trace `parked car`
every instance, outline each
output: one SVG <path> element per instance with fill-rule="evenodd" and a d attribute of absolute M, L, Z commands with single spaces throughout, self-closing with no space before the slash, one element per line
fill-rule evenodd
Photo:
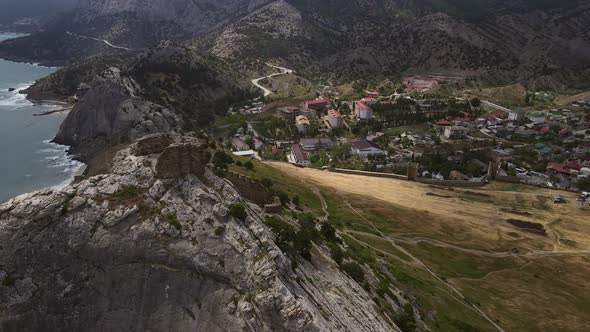
<path fill-rule="evenodd" d="M 561 204 L 566 203 L 565 197 L 564 199 L 562 196 L 558 195 L 554 195 L 553 198 L 553 202 L 556 204 Z"/>

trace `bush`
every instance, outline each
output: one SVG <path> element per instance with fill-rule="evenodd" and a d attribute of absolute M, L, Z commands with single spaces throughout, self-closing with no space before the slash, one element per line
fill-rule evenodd
<path fill-rule="evenodd" d="M 224 226 L 220 226 L 216 228 L 214 233 L 215 233 L 216 236 L 220 236 L 224 234 L 226 229 L 226 227 Z"/>
<path fill-rule="evenodd" d="M 241 167 L 243 166 L 242 162 L 238 160 L 235 164 L 236 166 Z"/>
<path fill-rule="evenodd" d="M 228 165 L 233 163 L 233 158 L 229 155 L 223 151 L 220 151 L 216 152 L 213 158 L 213 164 L 217 167 L 224 169 L 226 169 Z"/>
<path fill-rule="evenodd" d="M 266 186 L 264 187 L 271 189 L 274 184 L 273 180 L 266 177 L 261 180 L 262 185 Z"/>
<path fill-rule="evenodd" d="M 242 204 L 235 204 L 230 207 L 230 212 L 229 212 L 232 217 L 241 221 L 245 221 L 248 216 L 246 209 Z"/>
<path fill-rule="evenodd" d="M 299 207 L 300 205 L 300 198 L 297 194 L 293 199 L 293 204 L 295 204 L 295 206 Z"/>
<path fill-rule="evenodd" d="M 165 220 L 172 226 L 179 231 L 181 231 L 182 226 L 181 225 L 177 218 L 176 214 L 173 213 L 165 215 Z"/>
<path fill-rule="evenodd" d="M 337 245 L 336 245 L 332 247 L 330 253 L 333 260 L 339 265 L 341 265 L 345 257 L 344 251 Z"/>
<path fill-rule="evenodd" d="M 312 242 L 311 233 L 302 229 L 302 230 L 296 233 L 295 238 L 293 242 L 293 246 L 297 253 L 302 256 L 305 260 L 311 261 L 311 250 L 313 245 Z"/>
<path fill-rule="evenodd" d="M 290 201 L 290 199 L 287 193 L 281 191 L 277 191 L 276 194 L 276 196 L 280 199 L 281 203 L 283 206 L 287 205 Z"/>
<path fill-rule="evenodd" d="M 405 304 L 402 311 L 398 312 L 394 317 L 394 321 L 401 331 L 406 332 L 412 332 L 416 330 L 416 322 L 414 314 L 413 307 L 409 304 Z"/>
<path fill-rule="evenodd" d="M 251 161 L 246 161 L 248 162 L 244 163 L 244 167 L 248 170 L 252 170 L 254 169 L 254 165 L 253 164 Z"/>
<path fill-rule="evenodd" d="M 323 222 L 320 227 L 320 232 L 321 234 L 327 241 L 337 243 L 341 243 L 341 240 L 337 237 L 336 233 L 336 229 L 330 224 L 327 222 Z"/>
<path fill-rule="evenodd" d="M 277 236 L 275 241 L 277 245 L 283 252 L 288 253 L 290 252 L 290 242 L 294 241 L 296 232 L 294 227 L 289 223 L 284 221 L 277 217 L 271 217 L 266 220 L 266 224 L 273 232 Z"/>
<path fill-rule="evenodd" d="M 364 272 L 362 268 L 358 263 L 354 262 L 346 262 L 348 263 L 343 263 L 341 266 L 342 270 L 352 278 L 359 284 L 364 282 Z"/>

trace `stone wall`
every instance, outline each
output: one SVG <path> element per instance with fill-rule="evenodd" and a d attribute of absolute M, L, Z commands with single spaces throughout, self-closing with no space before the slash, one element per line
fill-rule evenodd
<path fill-rule="evenodd" d="M 273 196 L 271 192 L 263 185 L 258 181 L 244 175 L 228 171 L 225 176 L 234 186 L 238 191 L 240 195 L 249 200 L 260 206 L 264 206 L 267 204 L 273 204 Z"/>
<path fill-rule="evenodd" d="M 160 154 L 173 143 L 173 139 L 167 134 L 152 134 L 144 137 L 138 140 L 132 147 L 131 151 L 133 155 L 138 156 L 144 156 L 154 154 Z"/>
<path fill-rule="evenodd" d="M 487 184 L 485 181 L 477 182 L 470 181 L 452 180 L 438 180 L 423 178 L 417 178 L 416 181 L 420 183 L 439 186 L 454 187 L 481 187 Z"/>
<path fill-rule="evenodd" d="M 407 175 L 403 175 L 388 173 L 371 172 L 365 171 L 352 170 L 346 169 L 335 168 L 329 170 L 332 172 L 348 174 L 366 176 L 385 178 L 390 178 L 402 180 L 408 180 L 408 179 Z"/>
<path fill-rule="evenodd" d="M 181 178 L 191 174 L 194 175 L 199 176 L 203 175 L 210 159 L 210 154 L 207 149 L 206 145 L 200 142 L 185 142 L 177 143 L 171 145 L 162 152 L 157 162 L 156 169 L 157 177 L 162 178 Z"/>

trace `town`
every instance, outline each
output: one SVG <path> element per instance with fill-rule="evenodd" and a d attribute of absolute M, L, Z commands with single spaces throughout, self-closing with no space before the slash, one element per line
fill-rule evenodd
<path fill-rule="evenodd" d="M 563 106 L 547 102 L 541 107 L 518 107 L 508 108 L 476 97 L 454 96 L 440 92 L 441 78 L 412 76 L 407 77 L 390 89 L 360 89 L 352 98 L 344 97 L 336 88 L 326 87 L 316 93 L 316 97 L 305 100 L 287 99 L 269 103 L 258 101 L 240 108 L 232 108 L 224 120 L 234 124 L 225 126 L 233 129 L 223 135 L 222 141 L 235 155 L 263 160 L 287 161 L 297 166 L 369 172 L 377 176 L 406 176 L 412 166 L 417 180 L 440 185 L 469 186 L 485 185 L 491 181 L 526 184 L 579 193 L 579 204 L 586 204 L 590 199 L 590 102 L 581 98 Z M 538 93 L 526 94 L 526 101 L 549 97 Z M 554 201 L 558 203 L 563 200 L 556 190 Z"/>

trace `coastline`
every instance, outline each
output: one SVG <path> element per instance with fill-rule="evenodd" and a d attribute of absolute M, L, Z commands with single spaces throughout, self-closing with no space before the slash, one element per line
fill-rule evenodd
<path fill-rule="evenodd" d="M 30 158 L 37 158 L 34 153 L 42 153 L 44 162 L 40 163 L 34 159 L 30 159 L 33 164 L 31 174 L 25 174 L 23 180 L 8 181 L 7 195 L 0 200 L 3 202 L 30 192 L 35 192 L 43 190 L 60 190 L 72 184 L 80 172 L 88 166 L 73 154 L 73 147 L 54 142 L 55 138 L 59 129 L 59 124 L 56 131 L 50 130 L 50 136 L 38 143 L 41 150 L 37 151 L 31 150 Z M 38 113 L 31 113 L 33 123 L 48 123 L 44 120 L 40 120 L 38 116 L 47 116 L 58 115 L 62 117 L 73 108 L 74 104 L 56 96 L 44 94 L 36 95 L 31 89 L 37 80 L 48 76 L 46 75 L 29 82 L 17 83 L 4 82 L 8 87 L 8 92 L 14 88 L 14 92 L 4 96 L 0 104 L 8 110 L 30 109 L 26 112 L 36 112 L 35 107 L 39 106 Z M 32 66 L 59 69 L 55 66 L 48 66 L 41 63 L 34 63 L 30 61 L 14 61 L 8 57 L 1 57 L 4 61 Z M 56 175 L 55 182 L 51 183 L 51 173 L 46 170 L 55 169 Z M 31 177 L 32 174 L 36 174 L 34 180 L 24 180 Z M 14 171 L 16 175 L 18 179 L 18 171 Z M 55 123 L 55 119 L 49 121 Z"/>

